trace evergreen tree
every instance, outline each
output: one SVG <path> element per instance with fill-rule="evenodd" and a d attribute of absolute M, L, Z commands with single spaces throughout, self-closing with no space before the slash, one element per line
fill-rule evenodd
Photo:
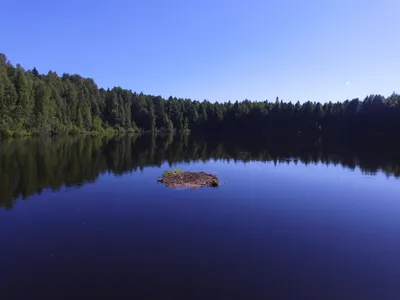
<path fill-rule="evenodd" d="M 301 136 L 316 139 L 320 137 L 329 138 L 362 138 L 367 139 L 378 138 L 396 139 L 400 121 L 400 96 L 394 93 L 387 98 L 380 95 L 369 95 L 363 101 L 358 98 L 341 102 L 316 103 L 308 101 L 304 103 L 285 102 L 277 97 L 274 102 L 253 102 L 248 100 L 222 103 L 212 103 L 206 100 L 202 102 L 173 97 L 166 99 L 159 96 L 140 94 L 118 87 L 106 90 L 97 86 L 93 79 L 64 73 L 61 77 L 51 70 L 46 74 L 40 74 L 36 68 L 26 72 L 20 65 L 13 66 L 4 54 L 0 54 L 0 135 L 16 135 L 22 133 L 57 134 L 91 131 L 103 132 L 104 128 L 114 128 L 119 131 L 187 131 L 212 133 L 235 134 L 242 132 L 256 132 L 275 137 Z"/>

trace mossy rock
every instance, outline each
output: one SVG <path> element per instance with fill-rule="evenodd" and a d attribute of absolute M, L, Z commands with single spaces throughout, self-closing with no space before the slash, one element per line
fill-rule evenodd
<path fill-rule="evenodd" d="M 179 170 L 171 170 L 163 172 L 162 177 L 157 181 L 164 183 L 166 187 L 175 188 L 190 188 L 195 189 L 201 187 L 219 187 L 220 183 L 216 175 L 210 173 L 202 172 L 190 172 Z"/>

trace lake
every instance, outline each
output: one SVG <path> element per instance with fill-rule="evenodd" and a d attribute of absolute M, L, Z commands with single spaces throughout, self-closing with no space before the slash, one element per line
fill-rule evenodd
<path fill-rule="evenodd" d="M 247 138 L 210 138 L 190 136 L 145 136 L 27 138 L 2 141 L 0 147 L 0 293 L 1 299 L 193 299 L 400 299 L 400 152 L 395 149 L 358 146 L 311 144 L 298 141 L 278 142 Z M 212 172 L 218 175 L 222 185 L 217 188 L 203 188 L 195 190 L 169 189 L 156 182 L 164 170 L 177 169 Z"/>

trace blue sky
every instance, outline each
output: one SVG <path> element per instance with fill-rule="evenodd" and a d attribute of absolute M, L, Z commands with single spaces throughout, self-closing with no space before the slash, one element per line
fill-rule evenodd
<path fill-rule="evenodd" d="M 0 21 L 0 51 L 6 54 L 13 64 L 19 63 L 27 69 L 36 66 L 42 74 L 50 70 L 58 72 L 77 73 L 83 76 L 94 78 L 98 85 L 105 88 L 118 85 L 124 88 L 155 95 L 184 97 L 200 100 L 220 101 L 249 99 L 274 101 L 276 96 L 286 101 L 340 101 L 373 93 L 388 96 L 394 91 L 400 92 L 400 27 L 399 23 L 400 1 L 396 0 L 325 0 L 283 0 L 279 1 L 247 0 L 204 0 L 82 1 L 20 1 L 4 0 L 1 6 L 2 14 Z"/>

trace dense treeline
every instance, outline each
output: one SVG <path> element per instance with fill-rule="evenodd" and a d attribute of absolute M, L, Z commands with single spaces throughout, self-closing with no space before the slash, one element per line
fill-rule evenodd
<path fill-rule="evenodd" d="M 160 166 L 164 163 L 168 163 L 172 168 L 176 163 L 200 161 L 205 162 L 212 159 L 220 159 L 230 162 L 242 162 L 257 161 L 279 163 L 300 163 L 308 164 L 319 163 L 340 165 L 353 169 L 358 167 L 364 172 L 371 174 L 382 171 L 389 175 L 400 177 L 400 150 L 395 146 L 383 145 L 372 143 L 351 147 L 333 143 L 328 145 L 311 143 L 303 140 L 293 139 L 280 143 L 261 142 L 250 137 L 246 138 L 222 139 L 205 139 L 195 135 L 127 135 L 110 138 L 106 136 L 98 136 L 94 137 L 86 136 L 9 139 L 0 144 L 0 207 L 12 208 L 13 202 L 20 198 L 24 199 L 45 189 L 52 189 L 57 190 L 63 187 L 79 186 L 89 182 L 94 182 L 100 174 L 107 172 L 118 174 L 141 170 L 147 166 Z"/>
<path fill-rule="evenodd" d="M 252 131 L 270 135 L 299 135 L 315 137 L 340 137 L 344 136 L 353 137 L 397 136 L 400 125 L 400 96 L 394 93 L 388 98 L 378 95 L 367 96 L 363 101 L 356 99 L 333 103 L 298 102 L 294 104 L 281 101 L 277 98 L 275 102 L 252 102 L 247 100 L 239 102 L 210 103 L 209 101 L 195 101 L 170 97 L 166 100 L 159 96 L 140 94 L 117 87 L 110 89 L 99 88 L 93 80 L 76 75 L 64 74 L 60 76 L 50 71 L 46 75 L 40 74 L 36 68 L 26 71 L 19 65 L 13 66 L 4 55 L 0 53 L 0 135 L 12 135 L 29 133 L 46 134 L 62 134 L 80 132 L 101 132 L 105 130 L 132 131 L 210 131 L 224 133 L 236 133 L 240 131 Z"/>

